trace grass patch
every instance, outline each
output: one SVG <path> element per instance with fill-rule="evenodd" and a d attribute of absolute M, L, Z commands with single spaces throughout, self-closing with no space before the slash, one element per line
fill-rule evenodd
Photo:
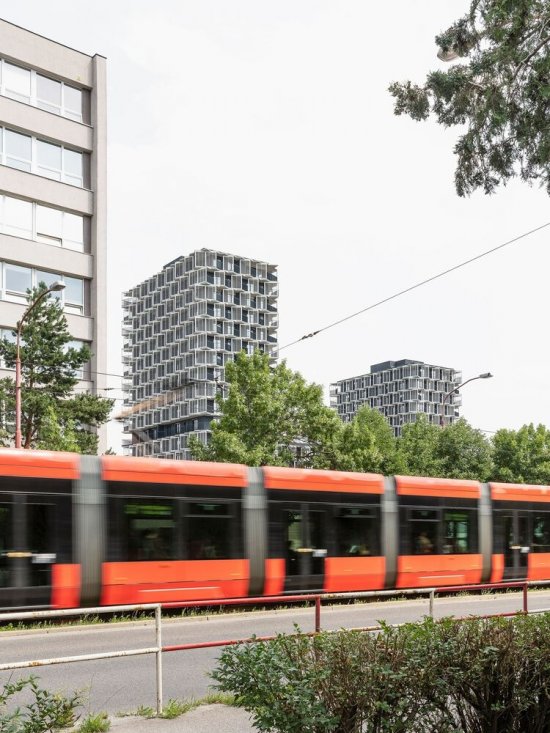
<path fill-rule="evenodd" d="M 79 728 L 77 733 L 105 733 L 110 730 L 111 724 L 107 714 L 105 712 L 91 715 L 84 719 Z"/>
<path fill-rule="evenodd" d="M 162 715 L 158 717 L 165 719 L 172 719 L 180 716 L 202 705 L 220 704 L 225 705 L 235 705 L 235 695 L 221 692 L 214 692 L 198 699 L 181 700 L 170 698 L 164 706 Z M 151 706 L 139 706 L 135 712 L 131 713 L 119 713 L 119 717 L 128 717 L 134 715 L 140 716 L 149 719 L 157 717 L 156 712 Z"/>

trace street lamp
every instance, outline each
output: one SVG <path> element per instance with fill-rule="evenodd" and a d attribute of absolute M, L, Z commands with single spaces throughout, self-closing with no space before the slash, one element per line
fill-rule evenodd
<path fill-rule="evenodd" d="M 471 378 L 462 383 L 455 387 L 447 393 L 445 395 L 443 399 L 440 417 L 440 426 L 444 428 L 444 424 L 445 406 L 446 402 L 451 395 L 456 392 L 465 385 L 470 382 L 479 379 L 486 379 L 494 377 L 490 372 L 487 372 Z"/>
<path fill-rule="evenodd" d="M 62 291 L 65 287 L 65 283 L 58 281 L 54 281 L 51 285 L 38 296 L 28 307 L 20 320 L 16 325 L 16 349 L 15 372 L 15 448 L 20 450 L 22 441 L 21 430 L 21 369 L 20 346 L 22 327 L 25 320 L 39 303 L 48 295 L 52 292 Z"/>

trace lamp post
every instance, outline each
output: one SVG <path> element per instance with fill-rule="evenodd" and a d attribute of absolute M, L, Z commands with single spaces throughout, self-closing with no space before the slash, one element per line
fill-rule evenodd
<path fill-rule="evenodd" d="M 472 381 L 480 379 L 486 379 L 494 377 L 490 372 L 487 372 L 471 378 L 462 383 L 455 387 L 447 393 L 445 395 L 443 399 L 440 417 L 440 426 L 444 427 L 445 404 L 452 394 L 456 392 L 465 385 Z"/>
<path fill-rule="evenodd" d="M 21 318 L 16 325 L 16 349 L 15 372 L 15 448 L 20 450 L 22 441 L 21 430 L 21 369 L 20 346 L 22 327 L 25 320 L 39 303 L 52 292 L 62 291 L 66 285 L 60 281 L 55 281 L 34 300 L 28 307 Z"/>

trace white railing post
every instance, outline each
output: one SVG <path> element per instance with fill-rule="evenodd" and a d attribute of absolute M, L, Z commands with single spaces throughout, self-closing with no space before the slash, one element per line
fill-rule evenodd
<path fill-rule="evenodd" d="M 162 669 L 162 627 L 162 610 L 160 604 L 155 609 L 156 644 L 157 648 L 156 657 L 156 701 L 157 715 L 160 716 L 163 710 Z"/>
<path fill-rule="evenodd" d="M 435 589 L 431 589 L 430 591 L 429 600 L 429 617 L 433 619 L 434 615 L 434 605 L 435 593 Z"/>

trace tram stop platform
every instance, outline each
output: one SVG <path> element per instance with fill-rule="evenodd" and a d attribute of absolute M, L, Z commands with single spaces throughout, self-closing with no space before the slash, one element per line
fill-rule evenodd
<path fill-rule="evenodd" d="M 126 716 L 122 717 L 110 716 L 111 726 L 110 730 L 114 733 L 256 733 L 257 729 L 251 723 L 249 714 L 245 710 L 236 707 L 217 704 L 201 705 L 186 713 L 176 718 L 170 719 L 152 718 L 148 719 L 140 716 Z"/>

